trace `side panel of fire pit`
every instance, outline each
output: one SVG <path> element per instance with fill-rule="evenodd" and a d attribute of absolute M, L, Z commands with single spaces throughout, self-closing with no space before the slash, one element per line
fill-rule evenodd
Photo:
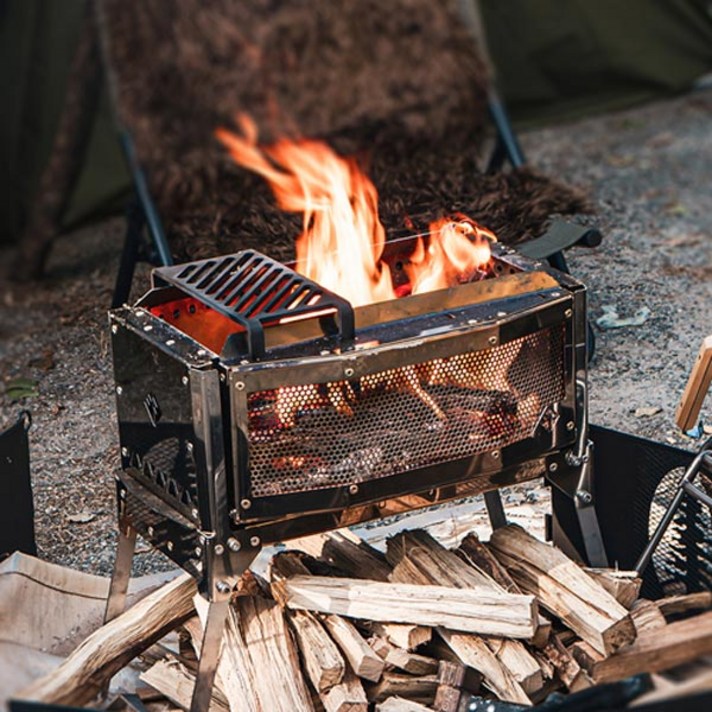
<path fill-rule="evenodd" d="M 526 330 L 523 317 L 507 339 L 507 332 L 472 326 L 470 334 L 454 333 L 439 341 L 413 340 L 413 344 L 374 355 L 370 350 L 341 355 L 342 365 L 306 360 L 284 367 L 272 362 L 269 370 L 232 371 L 233 427 L 237 456 L 241 516 L 248 519 L 330 509 L 446 484 L 482 473 L 490 473 L 561 447 L 575 436 L 561 421 L 574 422 L 574 406 L 570 399 L 574 367 L 571 311 L 565 302 L 539 311 Z"/>

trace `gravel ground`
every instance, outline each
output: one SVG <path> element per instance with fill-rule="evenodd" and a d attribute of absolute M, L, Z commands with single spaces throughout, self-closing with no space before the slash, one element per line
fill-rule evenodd
<path fill-rule="evenodd" d="M 641 326 L 597 332 L 597 353 L 590 373 L 592 422 L 692 447 L 696 442 L 675 433 L 674 409 L 703 336 L 712 332 L 712 123 L 712 91 L 706 91 L 621 113 L 525 133 L 521 139 L 531 163 L 562 180 L 589 188 L 600 210 L 593 220 L 605 230 L 605 240 L 601 248 L 570 253 L 571 268 L 590 287 L 590 316 L 599 318 L 605 305 L 614 305 L 621 316 L 629 316 L 645 306 L 651 315 Z M 114 219 L 58 239 L 45 281 L 27 289 L 0 284 L 0 379 L 6 384 L 20 376 L 37 381 L 37 393 L 15 404 L 0 387 L 0 423 L 9 423 L 21 406 L 32 410 L 31 453 L 39 554 L 46 559 L 96 573 L 109 574 L 114 555 L 115 531 L 113 472 L 119 463 L 106 318 L 122 236 L 122 220 Z M 530 485 L 507 494 L 507 503 L 536 516 L 548 506 L 545 490 Z M 140 546 L 134 572 L 147 572 L 168 565 L 163 559 Z M 634 413 L 637 407 L 661 408 L 657 414 L 641 418 Z M 135 293 L 145 290 L 147 271 L 142 269 Z M 0 262 L 8 258 L 7 252 L 0 251 Z"/>

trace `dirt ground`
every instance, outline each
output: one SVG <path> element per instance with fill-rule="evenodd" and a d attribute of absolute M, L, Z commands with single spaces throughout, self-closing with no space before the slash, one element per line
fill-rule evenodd
<path fill-rule="evenodd" d="M 590 314 L 595 323 L 609 305 L 625 318 L 646 307 L 650 314 L 642 325 L 606 330 L 596 327 L 597 351 L 590 372 L 590 410 L 592 422 L 694 448 L 697 442 L 676 432 L 673 413 L 702 338 L 712 332 L 712 90 L 620 113 L 522 134 L 522 144 L 531 164 L 556 177 L 591 190 L 599 214 L 585 219 L 601 226 L 606 236 L 601 248 L 568 253 L 572 271 L 590 286 Z M 52 561 L 97 573 L 109 573 L 114 557 L 115 527 L 113 472 L 119 463 L 112 376 L 106 316 L 122 239 L 122 220 L 117 218 L 58 239 L 51 258 L 47 280 L 31 287 L 0 286 L 0 387 L 0 424 L 9 424 L 22 406 L 32 411 L 31 452 L 39 554 Z M 506 493 L 506 504 L 517 520 L 530 521 L 537 530 L 549 500 L 544 489 L 535 484 Z M 21 376 L 37 383 L 35 393 L 12 404 L 6 386 Z M 166 566 L 166 562 L 141 545 L 134 570 L 144 572 Z M 147 270 L 141 269 L 135 294 L 143 292 L 147 284 Z M 635 415 L 638 408 L 660 409 L 654 415 Z M 482 507 L 476 504 L 474 511 L 484 522 Z M 0 251 L 0 262 L 9 258 L 7 252 Z M 708 398 L 703 413 L 711 410 Z"/>

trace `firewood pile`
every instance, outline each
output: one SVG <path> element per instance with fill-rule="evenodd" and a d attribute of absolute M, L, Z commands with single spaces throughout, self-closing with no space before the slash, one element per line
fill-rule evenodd
<path fill-rule="evenodd" d="M 712 653 L 712 593 L 689 594 L 653 601 L 639 598 L 641 581 L 630 571 L 586 569 L 514 524 L 495 531 L 487 544 L 469 533 L 455 549 L 447 549 L 424 530 L 401 531 L 388 539 L 385 555 L 346 530 L 300 540 L 300 549 L 275 553 L 267 577 L 249 572 L 242 577 L 230 607 L 212 699 L 211 711 L 291 712 L 300 710 L 409 712 L 420 710 L 456 711 L 474 695 L 534 706 L 554 691 L 575 692 L 643 672 L 658 673 L 695 662 L 696 680 L 676 685 L 682 689 L 712 688 L 712 666 L 698 662 Z M 140 696 L 150 709 L 188 709 L 196 674 L 207 604 L 184 574 L 142 599 L 118 618 L 93 632 L 60 666 L 25 690 L 22 698 L 72 705 L 91 705 L 108 679 L 141 653 Z M 172 648 L 157 642 L 170 631 L 178 631 L 178 644 Z M 647 695 L 670 694 L 671 683 L 656 675 L 660 688 Z"/>

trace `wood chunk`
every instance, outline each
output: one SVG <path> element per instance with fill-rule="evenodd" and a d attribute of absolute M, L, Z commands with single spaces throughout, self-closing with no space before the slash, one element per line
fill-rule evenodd
<path fill-rule="evenodd" d="M 428 643 L 432 638 L 432 629 L 428 627 L 412 624 L 392 623 L 368 622 L 368 628 L 373 634 L 384 638 L 394 645 L 405 650 L 412 651 L 424 644 Z"/>
<path fill-rule="evenodd" d="M 587 674 L 567 649 L 556 635 L 552 635 L 547 645 L 542 650 L 548 660 L 553 666 L 559 679 L 569 691 L 574 692 L 591 686 L 592 682 Z"/>
<path fill-rule="evenodd" d="M 656 602 L 645 599 L 639 599 L 631 609 L 631 615 L 638 635 L 647 630 L 653 630 L 663 628 L 667 625 L 666 619 L 661 612 Z"/>
<path fill-rule="evenodd" d="M 505 637 L 522 638 L 531 637 L 535 629 L 536 605 L 534 597 L 492 591 L 482 588 L 475 590 L 438 586 L 423 586 L 331 577 L 296 576 L 282 581 L 286 605 L 291 609 L 301 609 L 385 622 L 399 622 L 430 626 L 443 626 L 451 629 Z"/>
<path fill-rule="evenodd" d="M 196 591 L 194 580 L 189 575 L 181 575 L 144 598 L 119 616 L 95 631 L 78 646 L 74 652 L 49 674 L 36 681 L 21 693 L 17 698 L 49 703 L 78 706 L 90 703 L 112 676 L 136 656 L 189 617 L 193 612 L 192 598 Z"/>
<path fill-rule="evenodd" d="M 372 702 L 381 702 L 389 697 L 404 697 L 410 700 L 426 705 L 431 705 L 434 700 L 438 684 L 436 675 L 421 676 L 417 677 L 389 672 L 385 672 L 380 682 L 366 687 L 367 699 Z"/>
<path fill-rule="evenodd" d="M 712 592 L 707 591 L 668 597 L 661 599 L 656 602 L 661 612 L 666 618 L 672 616 L 695 610 L 703 611 L 712 608 Z"/>
<path fill-rule="evenodd" d="M 584 567 L 584 571 L 592 578 L 596 581 L 606 590 L 623 606 L 627 609 L 630 609 L 639 596 L 640 591 L 642 584 L 642 580 L 638 575 L 636 571 L 628 571 L 609 568 L 594 568 Z"/>
<path fill-rule="evenodd" d="M 390 697 L 375 706 L 376 712 L 429 712 L 430 708 L 413 701 L 398 697 Z"/>
<path fill-rule="evenodd" d="M 712 654 L 712 612 L 707 612 L 697 616 L 669 624 L 663 629 L 647 630 L 638 636 L 637 640 L 629 647 L 608 658 L 594 663 L 589 671 L 595 683 L 614 681 L 643 672 L 659 672 L 691 661 L 701 656 Z"/>
<path fill-rule="evenodd" d="M 376 637 L 371 640 L 370 644 L 374 652 L 383 660 L 386 665 L 397 668 L 405 672 L 415 675 L 428 675 L 437 673 L 438 669 L 438 661 L 432 658 L 407 651 L 393 645 L 384 639 Z"/>
<path fill-rule="evenodd" d="M 357 676 L 376 683 L 380 678 L 384 669 L 384 662 L 372 649 L 354 625 L 348 620 L 339 616 L 324 616 L 324 623 L 331 636 L 341 650 L 349 664 Z"/>
<path fill-rule="evenodd" d="M 607 655 L 635 640 L 636 631 L 628 612 L 616 599 L 559 550 L 538 540 L 516 525 L 508 525 L 494 530 L 490 544 L 495 555 L 522 589 L 537 596 L 543 606 L 557 616 L 584 640 L 588 642 L 597 650 Z"/>
<path fill-rule="evenodd" d="M 472 567 L 454 553 L 441 545 L 428 533 L 422 530 L 401 532 L 387 541 L 387 558 L 394 568 L 391 578 L 403 582 L 452 586 L 466 590 L 487 590 L 505 592 L 502 586 L 485 573 Z M 505 667 L 509 669 L 525 691 L 530 693 L 541 688 L 543 681 L 541 668 L 537 660 L 521 641 L 490 637 L 486 642 Z M 512 595 L 522 595 L 518 592 Z"/>
<path fill-rule="evenodd" d="M 342 655 L 318 619 L 311 613 L 307 611 L 296 611 L 289 614 L 289 621 L 295 634 L 307 675 L 318 692 L 323 692 L 341 682 L 344 676 L 345 665 Z"/>
<path fill-rule="evenodd" d="M 457 712 L 459 708 L 468 668 L 461 663 L 456 663 L 445 660 L 439 661 L 438 676 L 438 686 L 432 708 L 438 712 Z"/>
<path fill-rule="evenodd" d="M 368 702 L 365 691 L 362 684 L 353 671 L 347 668 L 342 681 L 325 692 L 320 694 L 320 698 L 326 712 L 367 712 L 368 708 Z"/>
<path fill-rule="evenodd" d="M 439 684 L 455 686 L 473 694 L 479 694 L 484 677 L 480 671 L 462 662 L 448 645 L 438 635 L 426 647 L 425 651 L 431 656 L 439 660 L 438 677 Z"/>
<path fill-rule="evenodd" d="M 579 665 L 588 673 L 592 670 L 595 664 L 605 659 L 605 656 L 594 649 L 591 645 L 584 641 L 576 641 L 569 649 L 570 653 Z"/>
<path fill-rule="evenodd" d="M 332 532 L 324 543 L 320 558 L 335 566 L 355 578 L 361 578 L 386 582 L 389 576 L 391 569 L 383 554 L 363 541 L 357 543 L 340 532 Z"/>
<path fill-rule="evenodd" d="M 519 682 L 514 677 L 511 671 L 501 663 L 482 637 L 478 636 L 452 632 L 444 629 L 438 629 L 438 633 L 451 649 L 462 663 L 480 671 L 484 677 L 485 685 L 495 693 L 501 700 L 530 706 L 531 701 Z"/>
<path fill-rule="evenodd" d="M 140 675 L 140 679 L 145 683 L 162 694 L 181 709 L 189 709 L 195 684 L 195 674 L 189 671 L 175 659 L 169 657 L 156 663 Z M 220 689 L 214 686 L 208 712 L 229 712 L 228 702 Z"/>
<path fill-rule="evenodd" d="M 436 712 L 458 712 L 463 694 L 461 689 L 447 685 L 439 684 L 437 688 L 432 707 Z"/>

